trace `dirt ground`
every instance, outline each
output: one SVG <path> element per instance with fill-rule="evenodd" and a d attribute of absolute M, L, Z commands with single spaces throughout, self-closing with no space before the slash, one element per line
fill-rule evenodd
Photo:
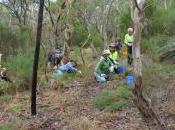
<path fill-rule="evenodd" d="M 113 113 L 98 110 L 93 107 L 91 103 L 91 99 L 101 91 L 105 88 L 111 88 L 116 87 L 117 82 L 111 82 L 104 84 L 98 84 L 92 81 L 74 81 L 56 89 L 43 89 L 38 92 L 37 105 L 37 116 L 30 116 L 30 108 L 29 104 L 30 98 L 29 92 L 25 92 L 19 93 L 14 96 L 10 100 L 15 101 L 21 104 L 21 108 L 19 112 L 12 112 L 7 106 L 9 105 L 4 102 L 1 102 L 0 124 L 5 123 L 12 122 L 14 130 L 16 129 L 27 130 L 149 130 L 150 128 L 146 126 L 139 112 L 135 107 L 121 110 Z M 169 130 L 175 130 L 175 115 L 174 98 L 171 98 L 175 95 L 174 90 L 175 82 L 170 91 L 171 93 L 167 95 L 164 95 L 162 99 L 157 104 L 153 104 L 153 108 L 161 119 L 165 124 Z"/>

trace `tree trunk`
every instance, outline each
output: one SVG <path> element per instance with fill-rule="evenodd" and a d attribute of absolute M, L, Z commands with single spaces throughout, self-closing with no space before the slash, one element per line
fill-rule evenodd
<path fill-rule="evenodd" d="M 142 67 L 140 49 L 141 35 L 143 27 L 142 25 L 143 21 L 143 17 L 144 17 L 143 11 L 142 11 L 144 6 L 145 0 L 133 0 L 133 9 L 131 15 L 132 13 L 132 18 L 134 25 L 134 36 L 133 53 L 133 59 L 134 75 L 136 79 L 135 82 L 135 86 L 133 90 L 134 98 L 133 96 L 133 101 L 136 106 L 144 118 L 147 119 L 148 123 L 152 123 L 157 125 L 159 128 L 160 129 L 164 129 L 164 127 L 162 127 L 162 123 L 160 121 L 158 117 L 153 110 L 150 105 L 148 101 L 143 97 L 142 90 L 142 73 L 141 71 Z"/>
<path fill-rule="evenodd" d="M 31 113 L 32 115 L 36 115 L 36 92 L 37 80 L 37 76 L 38 64 L 39 60 L 40 46 L 41 39 L 42 29 L 43 14 L 44 0 L 40 0 L 39 10 L 38 17 L 37 35 L 36 36 L 36 45 L 34 58 L 33 67 L 32 85 L 31 98 Z"/>

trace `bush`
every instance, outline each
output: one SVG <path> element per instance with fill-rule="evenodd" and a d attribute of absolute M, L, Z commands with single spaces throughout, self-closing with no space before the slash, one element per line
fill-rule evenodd
<path fill-rule="evenodd" d="M 16 89 L 14 85 L 10 83 L 4 81 L 0 81 L 0 97 L 1 95 L 10 94 L 14 94 L 15 93 L 15 89 Z"/>
<path fill-rule="evenodd" d="M 21 49 L 25 49 L 27 45 L 27 38 L 28 38 L 30 34 L 30 30 L 28 28 L 20 26 L 15 26 L 11 27 L 4 23 L 0 23 L 0 39 L 1 37 L 0 43 L 1 51 L 0 49 L 1 53 L 2 53 L 7 56 L 17 53 L 18 50 Z"/>
<path fill-rule="evenodd" d="M 12 130 L 12 124 L 8 123 L 1 125 L 0 126 L 0 130 Z"/>
<path fill-rule="evenodd" d="M 175 12 L 175 7 L 174 9 L 175 4 L 173 1 L 170 6 L 169 4 L 167 10 L 164 5 L 164 4 L 159 3 L 153 0 L 149 0 L 149 2 L 148 0 L 145 6 L 145 15 L 148 20 L 149 28 L 149 33 L 150 35 L 154 35 L 158 33 L 169 35 L 174 35 L 175 33 L 174 27 L 175 17 L 174 18 Z"/>
<path fill-rule="evenodd" d="M 79 45 L 80 47 L 82 43 L 87 39 L 88 35 L 88 33 L 85 28 L 80 22 L 78 19 L 76 19 L 73 24 L 74 24 L 74 31 L 75 29 L 73 40 L 73 44 L 75 45 Z"/>
<path fill-rule="evenodd" d="M 132 27 L 132 22 L 130 10 L 131 10 L 129 6 L 130 5 L 125 5 L 126 7 L 125 8 L 119 16 L 119 24 L 118 22 L 119 26 L 119 31 L 120 29 L 119 33 L 119 37 L 121 37 L 121 39 L 124 39 L 124 37 L 127 32 L 128 27 Z"/>
<path fill-rule="evenodd" d="M 107 89 L 103 90 L 98 96 L 93 98 L 92 103 L 94 107 L 99 109 L 102 110 L 106 110 L 111 112 L 124 108 L 131 106 L 131 101 L 132 103 L 131 99 L 132 93 L 130 89 L 128 87 L 124 86 L 119 86 L 119 87 L 115 89 L 117 90 Z"/>
<path fill-rule="evenodd" d="M 144 53 L 151 57 L 151 58 L 156 59 L 157 59 L 158 53 L 157 55 L 157 50 L 166 43 L 166 42 L 168 38 L 168 36 L 166 35 L 161 34 L 159 35 L 144 37 L 143 38 L 141 44 L 141 49 L 142 53 Z"/>
<path fill-rule="evenodd" d="M 95 47 L 99 47 L 103 46 L 103 41 L 99 33 L 95 30 L 93 30 L 91 35 L 92 37 L 92 43 L 93 43 Z"/>
<path fill-rule="evenodd" d="M 15 79 L 15 83 L 16 81 L 18 85 L 23 84 L 24 84 L 24 85 L 30 81 L 32 73 L 32 68 L 33 58 L 33 54 L 35 54 L 31 51 L 29 51 L 25 53 L 19 53 L 16 55 L 8 58 L 8 59 L 5 66 L 9 69 L 10 76 L 11 75 L 13 75 Z"/>

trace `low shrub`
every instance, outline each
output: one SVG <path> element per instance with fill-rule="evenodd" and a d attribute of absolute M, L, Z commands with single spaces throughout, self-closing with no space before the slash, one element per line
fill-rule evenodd
<path fill-rule="evenodd" d="M 33 54 L 35 54 L 31 51 L 24 53 L 19 53 L 16 55 L 9 57 L 6 63 L 5 62 L 5 66 L 8 68 L 9 72 L 10 77 L 11 76 L 13 83 L 16 83 L 17 86 L 25 85 L 29 83 L 29 81 L 31 81 L 33 59 Z"/>
<path fill-rule="evenodd" d="M 98 95 L 92 99 L 92 103 L 94 107 L 100 109 L 100 110 L 104 110 L 112 112 L 124 108 L 131 106 L 132 102 L 131 100 L 132 94 L 131 90 L 129 90 L 131 89 L 125 86 L 120 86 L 115 89 L 116 90 L 110 89 L 106 89 L 104 90 Z"/>

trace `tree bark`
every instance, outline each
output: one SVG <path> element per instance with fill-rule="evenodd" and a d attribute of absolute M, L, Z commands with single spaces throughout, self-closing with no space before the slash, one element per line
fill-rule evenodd
<path fill-rule="evenodd" d="M 144 16 L 143 11 L 142 12 L 144 6 L 145 0 L 133 0 L 133 7 L 132 17 L 131 15 L 134 25 L 134 36 L 133 53 L 133 62 L 135 81 L 135 86 L 133 90 L 134 98 L 133 96 L 133 101 L 136 106 L 144 118 L 147 119 L 148 123 L 152 123 L 156 125 L 160 128 L 158 129 L 164 129 L 160 120 L 156 114 L 153 110 L 148 101 L 143 97 L 142 90 L 142 67 L 140 49 L 141 35 L 143 28 L 143 26 L 142 25 Z"/>
<path fill-rule="evenodd" d="M 40 47 L 41 39 L 42 29 L 43 13 L 44 4 L 44 0 L 40 0 L 39 10 L 38 17 L 38 24 L 37 29 L 36 42 L 35 53 L 34 58 L 33 69 L 32 84 L 31 99 L 31 113 L 32 115 L 36 115 L 36 95 L 37 79 L 37 75 L 38 65 L 39 59 Z"/>

